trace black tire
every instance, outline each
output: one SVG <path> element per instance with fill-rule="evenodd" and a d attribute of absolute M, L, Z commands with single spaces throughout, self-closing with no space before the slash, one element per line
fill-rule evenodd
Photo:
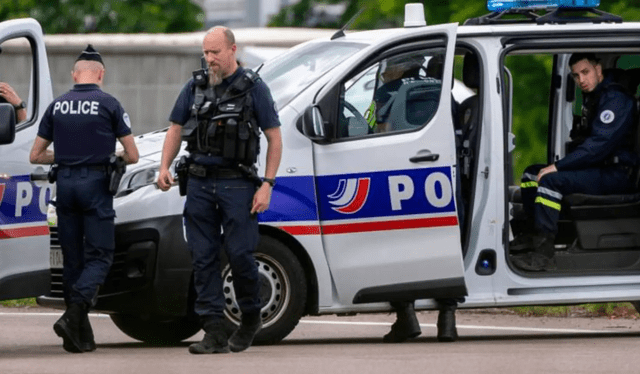
<path fill-rule="evenodd" d="M 157 345 L 165 345 L 174 344 L 191 337 L 197 333 L 200 329 L 200 325 L 195 318 L 181 317 L 166 317 L 152 316 L 148 318 L 143 318 L 137 315 L 119 314 L 111 314 L 110 317 L 117 327 L 128 336 L 141 341 Z"/>
<path fill-rule="evenodd" d="M 261 288 L 260 296 L 262 303 L 262 312 L 263 328 L 256 336 L 253 344 L 257 345 L 274 344 L 279 342 L 283 339 L 295 328 L 304 312 L 307 295 L 307 285 L 304 270 L 296 257 L 285 245 L 273 238 L 262 236 L 257 250 L 254 254 L 259 269 Z M 226 302 L 225 315 L 229 321 L 236 325 L 240 322 L 241 314 L 238 308 L 232 285 L 231 269 L 228 264 L 223 267 L 223 273 L 224 290 Z"/>

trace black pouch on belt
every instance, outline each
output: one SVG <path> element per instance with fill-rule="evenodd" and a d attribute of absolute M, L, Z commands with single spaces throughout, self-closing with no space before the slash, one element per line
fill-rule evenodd
<path fill-rule="evenodd" d="M 238 124 L 237 120 L 233 118 L 229 118 L 226 122 L 225 127 L 225 131 L 223 149 L 223 158 L 228 159 L 235 159 L 238 131 Z"/>

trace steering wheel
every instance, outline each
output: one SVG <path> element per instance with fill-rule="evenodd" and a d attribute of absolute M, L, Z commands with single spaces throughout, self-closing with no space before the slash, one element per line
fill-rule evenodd
<path fill-rule="evenodd" d="M 355 122 L 355 126 L 352 121 L 349 121 L 348 127 L 349 136 L 355 136 L 355 134 L 351 134 L 360 129 L 367 130 L 367 131 L 364 131 L 363 135 L 367 133 L 368 130 L 369 126 L 368 122 L 360 112 L 350 102 L 344 101 L 344 106 L 347 110 L 353 114 Z"/>

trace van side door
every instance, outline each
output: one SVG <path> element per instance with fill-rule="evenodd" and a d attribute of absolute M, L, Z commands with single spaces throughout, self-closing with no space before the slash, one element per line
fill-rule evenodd
<path fill-rule="evenodd" d="M 319 93 L 315 106 L 311 108 L 316 125 L 322 123 L 326 131 L 322 139 L 316 138 L 313 147 L 316 189 L 323 245 L 340 303 L 344 305 L 373 302 L 466 296 L 455 189 L 457 161 L 451 105 L 451 94 L 454 53 L 457 24 L 422 27 L 419 36 L 382 46 L 338 81 L 334 80 Z"/>

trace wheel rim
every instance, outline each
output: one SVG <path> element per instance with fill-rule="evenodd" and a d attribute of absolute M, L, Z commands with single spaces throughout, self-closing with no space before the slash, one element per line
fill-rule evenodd
<path fill-rule="evenodd" d="M 259 275 L 261 308 L 261 316 L 264 328 L 268 327 L 277 321 L 286 310 L 286 307 L 289 303 L 291 288 L 289 278 L 281 264 L 271 257 L 261 253 L 255 255 Z M 225 300 L 225 316 L 235 324 L 240 324 L 241 314 L 238 306 L 234 289 L 232 283 L 232 274 L 230 266 L 227 264 L 224 268 L 222 273 L 223 279 L 223 289 Z"/>

